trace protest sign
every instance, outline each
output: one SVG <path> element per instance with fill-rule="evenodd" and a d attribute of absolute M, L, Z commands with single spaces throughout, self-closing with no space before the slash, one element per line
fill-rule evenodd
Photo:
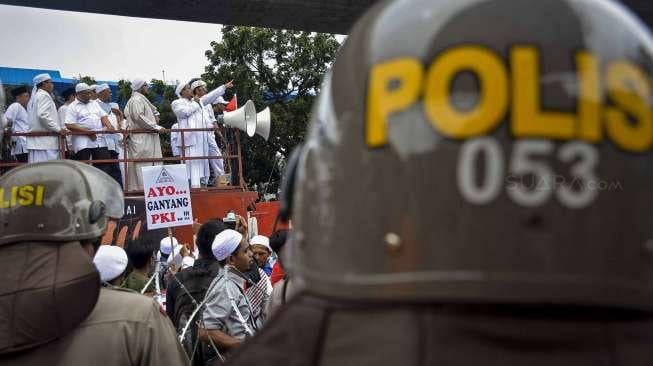
<path fill-rule="evenodd" d="M 184 164 L 168 165 L 144 167 L 142 169 L 144 188 L 145 205 L 148 230 L 169 227 L 192 225 L 193 221 L 190 192 L 187 175 L 187 170 Z"/>

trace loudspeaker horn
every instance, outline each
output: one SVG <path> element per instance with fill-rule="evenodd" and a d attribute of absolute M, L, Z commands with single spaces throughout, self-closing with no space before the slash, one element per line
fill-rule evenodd
<path fill-rule="evenodd" d="M 269 107 L 266 107 L 265 109 L 257 114 L 256 123 L 256 134 L 260 135 L 267 141 L 269 137 L 271 124 L 270 111 Z"/>
<path fill-rule="evenodd" d="M 257 116 L 254 103 L 250 100 L 248 100 L 243 107 L 237 109 L 231 112 L 224 112 L 224 123 L 229 126 L 239 129 L 247 133 L 248 137 L 253 137 L 257 128 Z"/>

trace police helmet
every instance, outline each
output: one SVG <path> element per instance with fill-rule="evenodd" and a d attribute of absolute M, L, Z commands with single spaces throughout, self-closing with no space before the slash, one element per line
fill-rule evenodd
<path fill-rule="evenodd" d="M 56 160 L 47 162 L 25 165 L 11 170 L 0 178 L 0 224 L 2 228 L 1 244 L 28 241 L 75 241 L 96 238 L 102 235 L 106 229 L 108 217 L 119 218 L 123 216 L 123 193 L 118 183 L 105 173 L 87 164 L 69 160 Z"/>
<path fill-rule="evenodd" d="M 451 1 L 407 0 L 380 2 L 360 19 L 341 49 L 315 106 L 307 142 L 287 165 L 282 215 L 292 217 L 294 229 L 287 266 L 312 292 L 333 297 L 438 302 L 550 304 L 653 309 L 653 216 L 649 210 L 653 201 L 653 89 L 653 42 L 648 30 L 627 8 L 609 0 L 469 0 Z"/>

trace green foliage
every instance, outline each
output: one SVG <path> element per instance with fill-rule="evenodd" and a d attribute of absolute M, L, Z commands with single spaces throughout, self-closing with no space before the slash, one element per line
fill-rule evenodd
<path fill-rule="evenodd" d="M 79 82 L 83 82 L 89 85 L 92 85 L 96 83 L 96 81 L 94 77 L 88 76 L 83 76 L 80 75 L 76 78 Z"/>
<path fill-rule="evenodd" d="M 250 187 L 255 187 L 261 192 L 265 191 L 264 185 L 268 182 L 277 152 L 282 155 L 282 164 L 299 142 L 304 140 L 312 104 L 319 90 L 323 74 L 327 71 L 335 57 L 339 44 L 333 35 L 264 28 L 226 26 L 222 27 L 222 40 L 211 42 L 211 49 L 205 52 L 209 62 L 202 77 L 211 87 L 216 87 L 233 79 L 240 106 L 250 98 L 261 112 L 268 105 L 271 110 L 272 127 L 269 141 L 264 141 L 259 135 L 249 139 L 245 134 L 241 134 L 244 159 L 244 176 Z M 281 176 L 280 169 L 275 168 L 267 192 L 276 193 Z M 263 96 L 273 97 L 266 102 Z M 226 95 L 227 100 L 232 95 Z"/>

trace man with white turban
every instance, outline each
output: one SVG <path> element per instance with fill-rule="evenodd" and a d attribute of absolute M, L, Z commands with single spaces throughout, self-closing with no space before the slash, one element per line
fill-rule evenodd
<path fill-rule="evenodd" d="M 255 317 L 248 299 L 244 292 L 246 282 L 252 282 L 242 273 L 249 269 L 252 259 L 252 254 L 245 236 L 234 230 L 228 229 L 219 233 L 213 241 L 212 250 L 215 257 L 224 268 L 212 282 L 206 296 L 206 305 L 202 317 L 203 321 L 199 330 L 199 338 L 206 341 L 210 338 L 220 349 L 228 351 L 242 343 L 245 338 L 250 337 L 261 327 L 263 319 Z"/>
<path fill-rule="evenodd" d="M 200 98 L 200 103 L 202 107 L 202 123 L 204 128 L 211 127 L 217 127 L 216 123 L 217 121 L 213 109 L 213 103 L 221 99 L 227 88 L 231 88 L 233 85 L 232 81 L 219 87 L 207 94 L 207 84 L 201 80 L 197 80 L 191 84 L 191 89 L 196 97 Z M 222 155 L 215 138 L 215 131 L 205 131 L 205 135 L 204 140 L 208 147 L 208 156 L 214 156 L 218 157 Z M 224 164 L 223 159 L 210 159 L 209 162 L 215 178 L 224 174 Z"/>
<path fill-rule="evenodd" d="M 193 98 L 190 88 L 190 81 L 185 83 L 180 83 L 176 88 L 175 92 L 179 98 L 175 100 L 171 103 L 171 107 L 177 118 L 179 128 L 184 129 L 202 128 L 202 109 L 199 103 L 199 98 Z M 180 132 L 180 136 L 178 142 L 181 146 L 183 140 L 183 148 L 180 148 L 180 153 L 185 157 L 195 157 L 208 155 L 208 148 L 204 142 L 204 133 L 200 131 L 192 132 Z M 201 180 L 209 175 L 208 162 L 203 159 L 195 159 L 183 161 L 187 168 L 192 189 L 201 187 Z"/>
<path fill-rule="evenodd" d="M 159 113 L 154 105 L 148 100 L 146 96 L 149 92 L 149 88 L 145 80 L 137 78 L 131 82 L 132 96 L 127 103 L 124 110 L 124 114 L 127 121 L 127 130 L 140 130 L 144 129 L 160 133 L 164 132 L 163 127 L 158 125 L 159 119 Z M 125 141 L 126 145 L 125 151 L 127 159 L 148 158 L 162 158 L 161 146 L 158 134 L 150 133 L 131 133 Z M 127 175 L 128 179 L 128 190 L 143 190 L 143 181 L 141 168 L 145 166 L 161 165 L 161 162 L 137 162 L 135 163 L 127 163 L 128 171 Z"/>
<path fill-rule="evenodd" d="M 92 132 L 113 131 L 113 128 L 108 118 L 107 114 L 96 101 L 91 100 L 92 92 L 92 88 L 85 83 L 81 82 L 75 86 L 76 96 L 76 100 L 70 104 L 66 112 L 65 124 L 70 130 L 81 132 Z M 110 158 L 106 141 L 107 135 L 101 133 L 95 134 L 73 135 L 72 142 L 76 160 L 104 160 Z M 108 174 L 111 175 L 112 169 L 111 165 L 106 163 L 94 163 L 94 166 Z"/>
<path fill-rule="evenodd" d="M 97 103 L 102 111 L 107 114 L 107 117 L 113 130 L 120 131 L 122 128 L 119 122 L 118 117 L 113 111 L 111 104 L 112 93 L 108 84 L 104 83 L 96 85 L 94 89 L 97 95 L 96 103 Z M 118 159 L 120 154 L 123 137 L 122 133 L 116 133 L 112 134 L 107 134 L 104 136 L 110 159 Z M 123 177 L 118 162 L 106 164 L 108 174 L 116 180 L 123 187 Z"/>
<path fill-rule="evenodd" d="M 125 271 L 128 263 L 128 258 L 124 249 L 120 247 L 111 245 L 101 245 L 98 249 L 93 259 L 93 261 L 100 274 L 101 281 L 111 286 L 119 286 L 123 280 Z"/>
<path fill-rule="evenodd" d="M 31 97 L 28 104 L 27 111 L 30 128 L 30 132 L 55 132 L 63 135 L 69 131 L 64 126 L 62 129 L 59 119 L 57 109 L 51 94 L 54 89 L 54 85 L 49 74 L 39 74 L 33 78 L 33 87 Z M 57 159 L 60 157 L 59 146 L 60 148 L 59 136 L 30 136 L 27 138 L 28 160 L 29 163 L 39 162 Z"/>

